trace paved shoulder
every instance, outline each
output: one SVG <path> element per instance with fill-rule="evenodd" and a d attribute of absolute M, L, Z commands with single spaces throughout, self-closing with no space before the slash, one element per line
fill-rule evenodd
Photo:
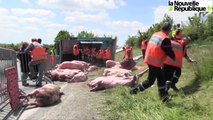
<path fill-rule="evenodd" d="M 28 119 L 53 120 L 69 119 L 70 120 L 101 120 L 103 119 L 97 109 L 101 109 L 101 107 L 103 100 L 102 93 L 100 92 L 98 93 L 90 92 L 88 86 L 87 88 L 86 82 L 76 83 L 65 83 L 61 85 L 61 90 L 66 94 L 62 96 L 61 102 L 55 105 L 47 107 L 41 107 L 29 109 L 27 108 L 21 116 L 20 119 Z"/>

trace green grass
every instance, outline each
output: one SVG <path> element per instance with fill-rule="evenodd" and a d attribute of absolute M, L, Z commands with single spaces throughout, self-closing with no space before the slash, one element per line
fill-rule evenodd
<path fill-rule="evenodd" d="M 177 93 L 171 90 L 169 92 L 172 97 L 170 102 L 166 103 L 162 103 L 159 99 L 157 90 L 156 83 L 151 87 L 145 91 L 141 92 L 136 95 L 129 95 L 129 87 L 119 87 L 107 90 L 104 93 L 106 100 L 106 106 L 103 112 L 107 119 L 114 120 L 212 120 L 213 118 L 213 56 L 213 47 L 202 47 L 194 45 L 188 51 L 188 55 L 194 59 L 197 60 L 197 64 L 192 64 L 184 61 L 184 66 L 182 70 L 182 75 L 179 82 L 177 83 L 177 87 L 181 88 L 181 92 Z M 123 56 L 123 52 L 116 54 L 116 60 L 121 61 Z M 141 50 L 137 49 L 134 49 L 134 55 L 141 54 Z M 141 58 L 136 65 L 144 65 Z M 146 75 L 139 80 L 143 82 L 146 78 Z M 139 72 L 141 71 L 134 71 L 133 74 Z"/>

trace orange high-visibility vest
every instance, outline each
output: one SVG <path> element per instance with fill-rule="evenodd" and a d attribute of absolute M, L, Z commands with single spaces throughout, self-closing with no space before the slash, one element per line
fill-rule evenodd
<path fill-rule="evenodd" d="M 183 58 L 186 52 L 186 48 L 184 44 L 184 40 L 180 39 L 182 40 L 175 40 L 182 46 L 183 50 Z"/>
<path fill-rule="evenodd" d="M 31 53 L 32 62 L 33 61 L 46 60 L 48 60 L 46 51 L 45 50 L 43 47 L 36 47 L 38 48 L 34 48 Z"/>
<path fill-rule="evenodd" d="M 109 49 L 106 49 L 105 52 L 105 59 L 109 60 L 110 58 L 111 60 L 111 53 Z"/>
<path fill-rule="evenodd" d="M 179 32 L 178 36 L 176 33 L 174 37 L 177 39 L 182 39 L 182 32 Z"/>
<path fill-rule="evenodd" d="M 141 49 L 144 50 L 146 49 L 147 45 L 146 44 L 146 40 L 144 39 L 142 39 L 141 45 Z"/>
<path fill-rule="evenodd" d="M 167 57 L 165 53 L 161 48 L 162 41 L 166 38 L 168 38 L 168 36 L 163 32 L 162 31 L 154 33 L 150 39 L 150 41 L 148 43 L 145 55 L 144 62 L 153 66 L 158 67 L 162 67 L 166 58 Z"/>
<path fill-rule="evenodd" d="M 104 59 L 104 56 L 103 58 L 104 54 L 104 50 L 102 49 L 100 49 L 97 56 L 98 59 Z"/>
<path fill-rule="evenodd" d="M 79 55 L 79 48 L 77 44 L 76 43 L 73 47 L 73 55 L 76 55 L 74 56 Z"/>
<path fill-rule="evenodd" d="M 92 48 L 91 51 L 91 55 L 92 57 L 96 57 L 96 48 Z"/>
<path fill-rule="evenodd" d="M 86 55 L 89 55 L 89 48 L 88 47 L 84 47 L 83 49 L 83 53 Z"/>
<path fill-rule="evenodd" d="M 176 41 L 172 40 L 171 41 L 172 46 L 176 59 L 174 62 L 170 57 L 167 56 L 166 61 L 163 63 L 165 64 L 173 66 L 180 68 L 182 68 L 182 60 L 184 55 L 183 46 L 184 45 L 180 45 L 182 44 Z"/>
<path fill-rule="evenodd" d="M 53 64 L 55 60 L 54 57 L 55 56 L 50 55 L 50 60 L 49 60 L 51 64 Z"/>
<path fill-rule="evenodd" d="M 132 59 L 133 57 L 132 51 L 132 47 L 126 47 L 125 50 L 125 59 Z M 128 56 L 128 52 L 130 52 L 130 56 Z"/>

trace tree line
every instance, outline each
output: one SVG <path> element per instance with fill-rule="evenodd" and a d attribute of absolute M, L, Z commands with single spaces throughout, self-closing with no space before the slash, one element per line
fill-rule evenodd
<path fill-rule="evenodd" d="M 178 23 L 181 24 L 181 25 L 183 36 L 189 36 L 194 41 L 202 41 L 213 42 L 213 13 L 198 13 L 191 17 L 188 17 L 188 22 L 186 23 Z M 149 29 L 145 32 L 142 32 L 138 31 L 138 34 L 135 36 L 129 36 L 126 42 L 127 45 L 131 45 L 135 47 L 140 48 L 141 46 L 141 41 L 143 37 L 149 40 L 149 39 L 153 33 L 158 31 L 160 30 L 163 23 L 167 21 L 173 24 L 173 20 L 170 16 L 166 15 L 165 15 L 163 20 L 161 22 L 154 24 L 148 28 Z"/>

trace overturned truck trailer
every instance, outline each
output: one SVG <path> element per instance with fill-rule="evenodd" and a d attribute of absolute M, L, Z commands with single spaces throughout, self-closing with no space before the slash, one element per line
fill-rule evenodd
<path fill-rule="evenodd" d="M 104 49 L 109 48 L 111 52 L 111 59 L 114 60 L 115 58 L 115 54 L 117 38 L 107 37 L 102 37 L 86 38 L 81 38 L 73 37 L 71 38 L 66 40 L 62 40 L 55 46 L 58 48 L 57 52 L 58 51 L 60 57 L 60 61 L 62 62 L 65 61 L 69 61 L 74 60 L 73 49 L 73 47 L 75 43 L 79 43 L 79 47 L 82 51 L 83 46 L 88 46 L 91 51 L 92 46 L 93 47 L 95 47 L 97 51 L 101 48 Z"/>

